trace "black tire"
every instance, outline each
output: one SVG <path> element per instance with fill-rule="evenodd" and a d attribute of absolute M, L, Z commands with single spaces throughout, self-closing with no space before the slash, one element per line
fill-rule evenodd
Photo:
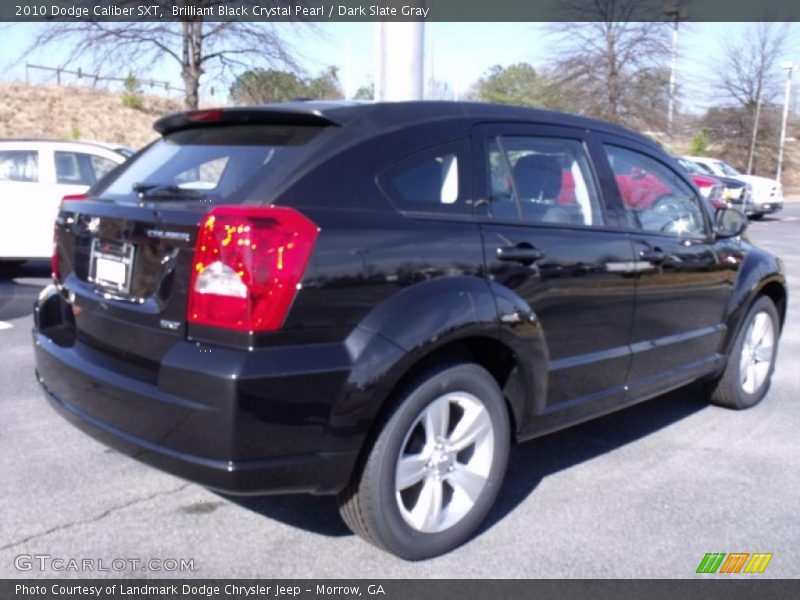
<path fill-rule="evenodd" d="M 391 413 L 384 419 L 382 427 L 361 467 L 355 474 L 350 484 L 339 496 L 340 511 L 344 520 L 352 531 L 371 543 L 399 557 L 410 560 L 430 558 L 447 552 L 467 541 L 482 522 L 496 499 L 506 469 L 510 440 L 510 422 L 504 398 L 494 378 L 480 366 L 471 362 L 453 365 L 445 365 L 429 371 L 414 380 L 399 397 Z M 414 433 L 422 425 L 419 420 L 426 410 L 451 392 L 465 392 L 478 399 L 488 415 L 492 426 L 492 442 L 485 442 L 493 449 L 485 482 L 473 505 L 462 518 L 444 530 L 430 533 L 414 529 L 400 511 L 400 495 L 395 486 L 398 459 Z M 448 428 L 453 426 L 452 409 L 448 409 Z M 450 502 L 456 497 L 451 487 Z M 450 484 L 440 483 L 443 490 Z M 449 507 L 442 502 L 443 511 Z"/>
<path fill-rule="evenodd" d="M 779 318 L 776 307 L 771 299 L 765 296 L 759 296 L 750 308 L 740 328 L 728 358 L 727 366 L 720 378 L 711 386 L 710 403 L 723 407 L 738 410 L 749 408 L 759 403 L 766 394 L 770 386 L 772 374 L 774 370 L 779 333 Z M 750 328 L 756 316 L 761 313 L 766 314 L 771 322 L 774 334 L 772 351 L 765 379 L 758 387 L 751 392 L 746 391 L 743 386 L 742 379 L 741 364 L 743 349 Z"/>
<path fill-rule="evenodd" d="M 766 213 L 752 213 L 749 218 L 752 220 L 759 221 L 763 219 Z"/>

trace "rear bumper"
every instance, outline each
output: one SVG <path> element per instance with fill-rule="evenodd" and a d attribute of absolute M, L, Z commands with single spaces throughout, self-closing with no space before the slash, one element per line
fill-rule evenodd
<path fill-rule="evenodd" d="M 308 492 L 317 494 L 336 493 L 345 486 L 354 467 L 360 438 L 355 435 L 333 435 L 327 425 L 339 385 L 347 377 L 345 365 L 335 368 L 338 351 L 329 344 L 303 349 L 304 361 L 297 357 L 279 360 L 269 352 L 261 353 L 226 349 L 198 354 L 198 345 L 182 341 L 161 363 L 158 375 L 151 382 L 116 359 L 73 340 L 69 340 L 44 326 L 45 315 L 55 312 L 42 305 L 60 301 L 58 295 L 40 300 L 36 308 L 36 327 L 34 338 L 37 378 L 48 401 L 61 415 L 92 437 L 145 463 L 204 486 L 234 494 Z M 328 365 L 323 371 L 313 366 L 324 358 Z M 204 353 L 212 356 L 214 360 L 203 360 Z"/>
<path fill-rule="evenodd" d="M 39 378 L 42 390 L 52 406 L 71 423 L 95 439 L 140 461 L 177 476 L 213 489 L 233 494 L 254 494 L 308 492 L 318 494 L 335 493 L 344 486 L 355 459 L 350 453 L 319 453 L 284 457 L 275 459 L 242 461 L 224 461 L 180 452 L 131 435 L 94 417 L 58 396 Z"/>

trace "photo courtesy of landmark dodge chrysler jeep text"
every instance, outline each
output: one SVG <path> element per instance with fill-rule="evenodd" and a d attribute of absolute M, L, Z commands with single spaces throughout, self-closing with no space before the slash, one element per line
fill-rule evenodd
<path fill-rule="evenodd" d="M 478 528 L 499 492 L 511 442 L 527 440 L 644 400 L 697 380 L 705 382 L 711 403 L 740 410 L 758 403 L 768 392 L 787 300 L 782 263 L 744 238 L 745 216 L 727 207 L 715 212 L 667 152 L 638 134 L 601 122 L 544 111 L 480 104 L 427 102 L 370 104 L 302 102 L 174 114 L 155 122 L 159 138 L 93 187 L 85 199 L 64 201 L 55 228 L 54 284 L 43 291 L 35 307 L 36 374 L 51 405 L 87 433 L 162 469 L 215 489 L 242 494 L 306 492 L 338 495 L 344 519 L 353 530 L 382 549 L 412 560 L 441 554 L 464 542 Z"/>

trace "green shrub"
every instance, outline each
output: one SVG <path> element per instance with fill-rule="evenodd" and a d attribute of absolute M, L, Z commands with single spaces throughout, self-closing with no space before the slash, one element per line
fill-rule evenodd
<path fill-rule="evenodd" d="M 141 96 L 141 86 L 139 81 L 134 74 L 129 72 L 123 83 L 124 90 L 122 94 L 122 103 L 124 107 L 136 110 L 141 110 L 143 107 L 143 100 Z"/>
<path fill-rule="evenodd" d="M 710 141 L 707 129 L 702 129 L 693 136 L 690 149 L 690 155 L 695 156 L 701 156 L 705 154 Z"/>

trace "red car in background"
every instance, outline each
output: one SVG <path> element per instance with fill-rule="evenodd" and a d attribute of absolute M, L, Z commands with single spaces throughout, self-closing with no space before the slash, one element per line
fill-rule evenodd
<path fill-rule="evenodd" d="M 633 168 L 629 175 L 617 174 L 616 178 L 623 200 L 630 209 L 639 210 L 650 208 L 661 197 L 670 193 L 670 188 L 655 175 L 642 169 Z M 724 186 L 714 177 L 692 173 L 688 173 L 703 196 L 708 199 L 714 209 L 723 208 L 727 205 L 723 198 Z"/>
<path fill-rule="evenodd" d="M 661 197 L 670 193 L 670 188 L 657 177 L 646 170 L 633 167 L 629 174 L 616 174 L 616 180 L 621 196 L 627 207 L 636 210 L 649 209 Z"/>
<path fill-rule="evenodd" d="M 725 187 L 719 180 L 714 177 L 710 176 L 693 173 L 689 173 L 691 178 L 700 191 L 703 196 L 708 199 L 714 209 L 724 208 L 727 207 L 727 202 L 723 199 L 723 194 Z"/>
<path fill-rule="evenodd" d="M 628 175 L 619 174 L 615 177 L 623 200 L 629 208 L 636 210 L 650 208 L 657 199 L 669 192 L 669 188 L 657 177 L 640 169 L 635 169 Z M 562 205 L 577 204 L 573 174 L 565 169 L 562 174 L 562 184 L 561 189 L 556 199 L 557 203 Z"/>
<path fill-rule="evenodd" d="M 670 193 L 670 188 L 657 176 L 643 169 L 633 167 L 628 174 L 616 174 L 616 181 L 623 200 L 628 207 L 634 210 L 643 210 L 651 208 L 660 198 Z M 723 208 L 728 206 L 723 197 L 724 185 L 716 177 L 690 172 L 688 174 L 703 196 L 708 199 L 714 209 Z M 568 205 L 577 204 L 574 176 L 565 168 L 562 173 L 562 185 L 555 201 L 560 205 Z"/>

